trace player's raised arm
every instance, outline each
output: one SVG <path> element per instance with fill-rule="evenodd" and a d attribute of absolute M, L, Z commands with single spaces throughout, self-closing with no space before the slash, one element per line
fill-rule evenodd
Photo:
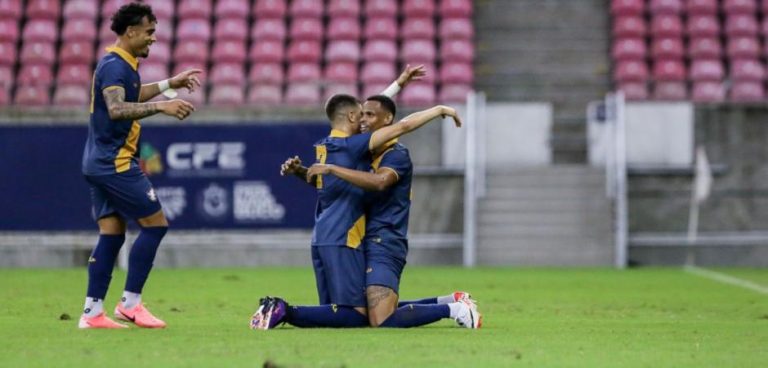
<path fill-rule="evenodd" d="M 392 140 L 417 129 L 438 117 L 443 116 L 450 116 L 454 121 L 456 126 L 460 127 L 462 123 L 455 109 L 444 105 L 439 105 L 429 109 L 417 112 L 407 116 L 398 122 L 382 128 L 374 132 L 370 139 L 369 146 L 369 150 L 374 152 L 381 148 L 388 142 Z"/>
<path fill-rule="evenodd" d="M 308 170 L 306 174 L 308 182 L 318 175 L 333 175 L 356 186 L 368 191 L 382 191 L 387 189 L 396 183 L 399 179 L 397 173 L 392 169 L 385 167 L 380 168 L 374 173 L 356 170 L 329 164 L 314 164 Z"/>
<path fill-rule="evenodd" d="M 411 67 L 410 65 L 406 65 L 405 69 L 403 71 L 397 79 L 383 91 L 379 94 L 392 98 L 399 93 L 401 89 L 406 87 L 410 82 L 420 80 L 426 75 L 426 69 L 424 65 L 420 65 L 415 67 Z"/>
<path fill-rule="evenodd" d="M 196 86 L 201 86 L 198 76 L 203 71 L 199 69 L 189 69 L 171 78 L 161 81 L 142 85 L 140 90 L 139 101 L 144 102 L 153 98 L 159 94 L 171 89 L 187 88 L 190 93 L 194 91 Z M 172 98 L 173 96 L 168 96 Z"/>
<path fill-rule="evenodd" d="M 110 119 L 117 120 L 137 120 L 160 113 L 177 117 L 180 121 L 187 117 L 191 112 L 195 110 L 194 106 L 188 102 L 181 100 L 173 100 L 157 102 L 132 103 L 125 101 L 125 89 L 119 86 L 113 86 L 104 89 L 102 93 L 107 106 Z"/>

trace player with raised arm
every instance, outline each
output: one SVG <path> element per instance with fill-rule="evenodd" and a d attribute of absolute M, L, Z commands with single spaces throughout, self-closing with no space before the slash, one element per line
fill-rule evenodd
<path fill-rule="evenodd" d="M 79 320 L 78 328 L 127 328 L 125 324 L 117 323 L 105 315 L 104 304 L 116 258 L 125 239 L 126 219 L 134 219 L 141 229 L 130 252 L 127 279 L 123 295 L 114 312 L 116 318 L 147 328 L 164 328 L 166 323 L 152 315 L 142 303 L 141 293 L 152 267 L 157 249 L 169 226 L 154 189 L 146 176 L 140 170 L 136 156 L 141 127 L 138 120 L 159 113 L 183 119 L 195 110 L 194 105 L 182 100 L 172 100 L 157 102 L 145 102 L 170 88 L 187 88 L 191 91 L 200 84 L 198 78 L 199 70 L 189 70 L 164 81 L 142 85 L 138 71 L 138 57 L 148 57 L 150 47 L 155 41 L 156 18 L 150 6 L 140 3 L 131 3 L 121 7 L 111 18 L 111 28 L 118 36 L 116 43 L 107 49 L 107 53 L 98 63 L 92 81 L 89 130 L 82 161 L 82 171 L 90 187 L 93 208 L 91 212 L 99 227 L 99 237 L 88 263 L 88 287 L 83 314 Z"/>

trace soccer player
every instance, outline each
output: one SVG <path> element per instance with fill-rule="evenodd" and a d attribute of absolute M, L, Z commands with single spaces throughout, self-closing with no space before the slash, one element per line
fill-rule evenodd
<path fill-rule="evenodd" d="M 155 41 L 156 18 L 147 4 L 131 3 L 121 7 L 111 18 L 111 28 L 118 36 L 116 43 L 107 49 L 107 53 L 99 62 L 93 75 L 89 130 L 82 161 L 82 171 L 90 187 L 93 207 L 92 214 L 99 227 L 99 238 L 89 260 L 88 271 L 88 287 L 84 310 L 78 324 L 79 328 L 126 328 L 126 325 L 114 321 L 105 315 L 104 302 L 116 258 L 125 239 L 126 219 L 134 219 L 141 229 L 130 252 L 127 279 L 123 295 L 114 312 L 116 318 L 147 328 L 164 328 L 166 323 L 152 315 L 142 303 L 141 293 L 152 267 L 157 249 L 169 226 L 155 192 L 146 176 L 140 171 L 136 154 L 141 127 L 139 119 L 160 113 L 175 117 L 182 120 L 195 110 L 194 105 L 182 100 L 171 100 L 159 102 L 146 102 L 169 88 L 187 88 L 191 91 L 200 84 L 198 77 L 200 70 L 188 70 L 174 77 L 157 83 L 141 84 L 138 69 L 138 57 L 148 57 L 150 47 Z"/>

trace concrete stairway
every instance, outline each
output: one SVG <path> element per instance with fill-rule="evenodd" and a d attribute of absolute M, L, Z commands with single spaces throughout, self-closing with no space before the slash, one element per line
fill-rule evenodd
<path fill-rule="evenodd" d="M 583 166 L 559 165 L 550 167 L 510 169 L 489 174 L 487 196 L 479 202 L 478 247 L 478 263 L 486 265 L 611 265 L 613 261 L 613 229 L 610 200 L 605 197 L 605 177 L 602 170 Z"/>

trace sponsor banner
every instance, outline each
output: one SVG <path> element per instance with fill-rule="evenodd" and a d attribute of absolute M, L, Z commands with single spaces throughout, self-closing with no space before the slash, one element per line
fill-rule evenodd
<path fill-rule="evenodd" d="M 279 176 L 279 168 L 286 158 L 299 155 L 306 164 L 314 162 L 313 143 L 328 134 L 329 129 L 326 123 L 311 124 L 245 125 L 203 125 L 143 126 L 139 146 L 142 170 L 148 175 L 154 190 L 151 194 L 159 200 L 172 227 L 180 229 L 202 229 L 312 228 L 316 190 L 296 178 Z M 19 230 L 84 230 L 97 228 L 91 217 L 89 188 L 81 173 L 81 158 L 88 127 L 83 126 L 35 127 L 0 127 L 0 231 Z"/>

